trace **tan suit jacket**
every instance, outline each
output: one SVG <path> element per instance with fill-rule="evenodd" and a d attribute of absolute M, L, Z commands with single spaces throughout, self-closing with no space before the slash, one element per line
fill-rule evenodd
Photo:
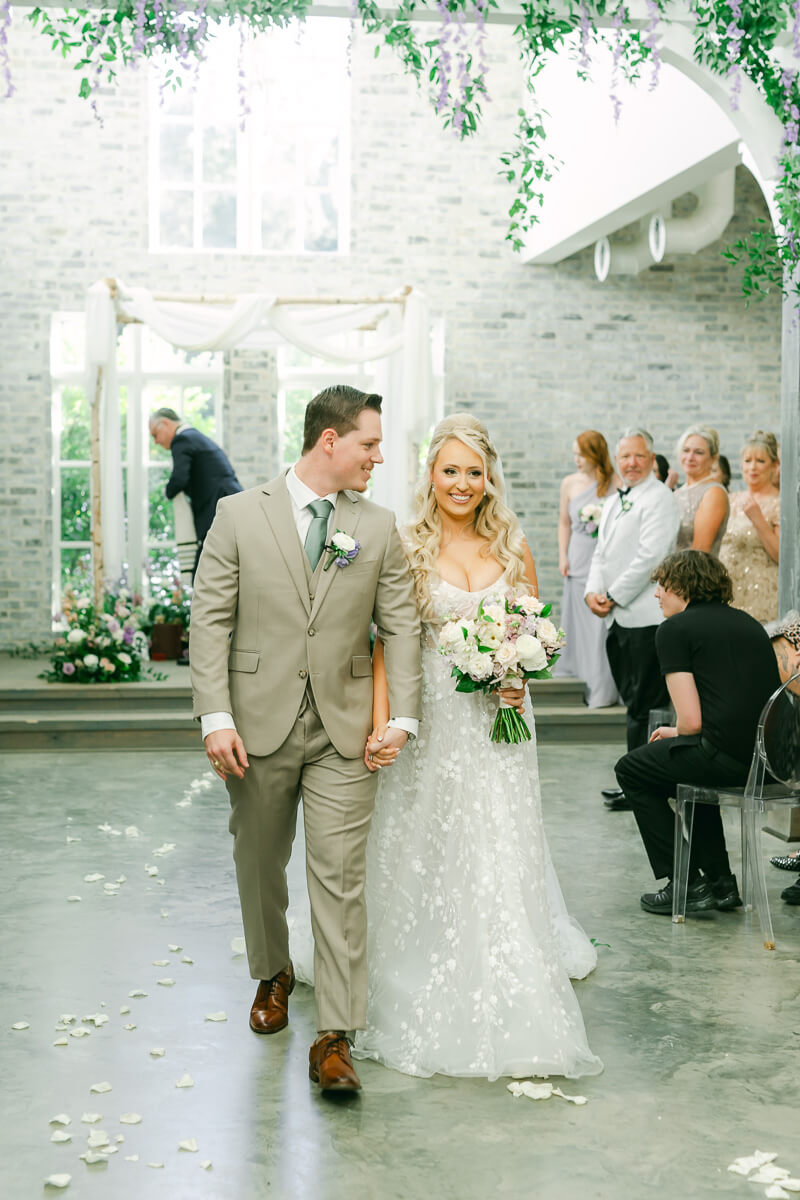
<path fill-rule="evenodd" d="M 420 627 L 411 578 L 392 514 L 354 492 L 340 492 L 331 529 L 346 531 L 358 540 L 362 549 L 348 567 L 323 569 L 327 552 L 312 578 L 296 528 L 284 474 L 266 484 L 221 500 L 200 559 L 194 587 L 191 626 L 191 669 L 195 717 L 218 711 L 231 712 L 248 754 L 270 755 L 282 745 L 294 725 L 309 682 L 324 727 L 335 749 L 347 759 L 361 756 L 372 721 L 372 672 L 369 637 L 370 623 L 374 618 L 384 645 L 392 716 L 419 717 L 421 688 Z"/>

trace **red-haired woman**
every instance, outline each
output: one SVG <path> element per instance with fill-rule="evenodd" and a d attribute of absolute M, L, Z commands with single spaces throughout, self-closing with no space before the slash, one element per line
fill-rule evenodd
<path fill-rule="evenodd" d="M 584 603 L 585 584 L 595 546 L 600 509 L 609 493 L 613 493 L 619 482 L 612 465 L 606 440 L 602 434 L 594 430 L 587 430 L 577 435 L 572 451 L 577 471 L 563 478 L 560 491 L 560 511 L 558 528 L 559 568 L 564 580 L 561 623 L 567 635 L 567 643 L 555 671 L 556 676 L 575 676 L 586 683 L 585 699 L 588 707 L 601 707 L 619 703 L 618 693 L 611 674 L 605 650 L 606 630 L 605 623 L 596 619 Z"/>

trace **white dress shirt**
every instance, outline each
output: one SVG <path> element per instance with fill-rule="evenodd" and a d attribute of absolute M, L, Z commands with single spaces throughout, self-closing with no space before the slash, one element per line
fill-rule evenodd
<path fill-rule="evenodd" d="M 314 516 L 307 505 L 322 498 L 328 500 L 332 504 L 326 537 L 330 537 L 339 492 L 335 492 L 321 497 L 298 477 L 293 465 L 285 476 L 295 524 L 300 541 L 303 546 Z M 225 712 L 215 712 L 201 715 L 201 730 L 203 739 L 213 732 L 223 729 L 236 729 L 232 714 Z M 406 717 L 397 717 L 390 720 L 388 725 L 402 729 L 410 735 L 416 737 L 419 723 L 417 719 Z"/>

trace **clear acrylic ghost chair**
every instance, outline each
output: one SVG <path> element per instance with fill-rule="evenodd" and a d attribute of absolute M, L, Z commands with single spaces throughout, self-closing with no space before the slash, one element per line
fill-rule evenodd
<path fill-rule="evenodd" d="M 672 921 L 679 924 L 685 920 L 690 855 L 695 803 L 739 807 L 741 816 L 742 869 L 742 895 L 745 911 L 757 910 L 765 949 L 773 950 L 775 945 L 760 843 L 761 825 L 760 816 L 770 805 L 800 805 L 800 672 L 773 693 L 761 712 L 749 775 L 744 788 L 678 785 L 676 802 L 673 880 L 674 884 Z M 764 782 L 768 775 L 776 782 Z"/>
<path fill-rule="evenodd" d="M 647 735 L 648 743 L 654 731 L 661 726 L 674 726 L 676 722 L 676 714 L 672 707 L 649 709 Z"/>

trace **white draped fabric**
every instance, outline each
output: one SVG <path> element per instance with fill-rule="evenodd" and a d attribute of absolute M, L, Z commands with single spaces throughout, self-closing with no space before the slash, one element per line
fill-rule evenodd
<path fill-rule="evenodd" d="M 286 342 L 334 364 L 374 361 L 379 365 L 377 389 L 384 397 L 384 468 L 376 476 L 373 495 L 377 501 L 395 509 L 400 520 L 407 516 L 416 469 L 412 447 L 424 437 L 434 420 L 429 311 L 425 296 L 413 289 L 401 303 L 289 305 L 279 303 L 275 295 L 264 293 L 243 294 L 225 302 L 157 299 L 148 289 L 117 284 L 116 301 L 104 280 L 87 290 L 87 327 L 88 395 L 101 405 L 101 512 L 104 576 L 109 581 L 120 577 L 126 555 L 119 409 L 116 376 L 117 315 L 135 319 L 178 348 L 190 351 L 271 348 Z M 366 348 L 355 349 L 346 345 L 342 335 L 374 324 L 377 333 Z M 140 444 L 141 431 L 128 431 L 132 456 Z M 132 541 L 142 514 L 129 512 Z"/>

